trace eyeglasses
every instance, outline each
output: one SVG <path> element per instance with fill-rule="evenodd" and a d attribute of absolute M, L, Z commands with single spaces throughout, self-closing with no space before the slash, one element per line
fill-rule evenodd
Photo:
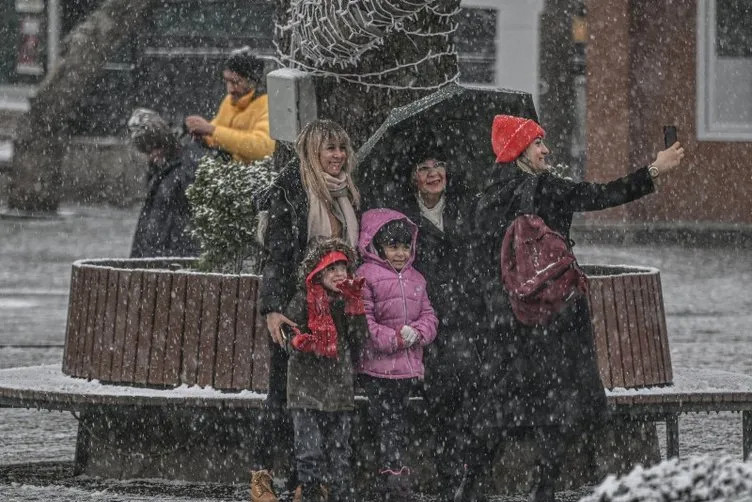
<path fill-rule="evenodd" d="M 448 166 L 447 162 L 439 161 L 432 165 L 424 164 L 419 164 L 416 168 L 416 172 L 425 172 L 431 169 L 442 169 L 446 170 Z"/>

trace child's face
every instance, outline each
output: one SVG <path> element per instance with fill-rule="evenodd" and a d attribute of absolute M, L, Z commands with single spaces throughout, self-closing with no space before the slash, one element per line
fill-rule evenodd
<path fill-rule="evenodd" d="M 326 267 L 321 273 L 320 281 L 324 288 L 332 292 L 340 292 L 336 285 L 347 278 L 347 266 L 345 262 L 339 261 L 341 262 L 336 262 Z"/>
<path fill-rule="evenodd" d="M 410 257 L 410 252 L 411 248 L 410 244 L 400 243 L 384 245 L 383 249 L 385 258 L 396 271 L 401 271 L 404 267 Z"/>

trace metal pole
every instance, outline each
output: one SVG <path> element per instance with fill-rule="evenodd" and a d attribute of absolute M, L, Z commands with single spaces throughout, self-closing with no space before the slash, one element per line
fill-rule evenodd
<path fill-rule="evenodd" d="M 743 436 L 742 440 L 743 452 L 743 460 L 745 461 L 749 459 L 750 452 L 752 451 L 752 410 L 742 410 L 742 428 Z"/>
<path fill-rule="evenodd" d="M 674 457 L 679 458 L 679 431 L 678 414 L 674 413 L 666 415 L 666 429 L 667 451 L 667 458 L 672 458 Z"/>
<path fill-rule="evenodd" d="M 48 0 L 48 22 L 47 37 L 48 41 L 47 46 L 47 73 L 51 72 L 54 68 L 59 60 L 60 44 L 61 17 L 59 0 Z"/>

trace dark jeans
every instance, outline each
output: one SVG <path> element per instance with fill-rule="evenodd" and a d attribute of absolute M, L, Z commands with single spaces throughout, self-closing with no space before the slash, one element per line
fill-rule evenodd
<path fill-rule="evenodd" d="M 408 420 L 408 404 L 410 392 L 415 388 L 417 379 L 389 379 L 377 378 L 366 375 L 360 375 L 360 381 L 369 402 L 368 411 L 370 421 L 376 428 L 376 433 L 379 440 L 379 456 L 382 468 L 398 471 L 406 465 L 405 455 L 407 450 L 409 425 Z"/>
<path fill-rule="evenodd" d="M 352 419 L 351 412 L 329 412 L 301 409 L 292 409 L 291 413 L 294 426 L 295 450 L 296 465 L 298 480 L 305 486 L 317 485 L 324 482 L 328 487 L 330 492 L 329 501 L 354 501 L 353 487 L 352 450 L 350 445 L 351 425 Z"/>

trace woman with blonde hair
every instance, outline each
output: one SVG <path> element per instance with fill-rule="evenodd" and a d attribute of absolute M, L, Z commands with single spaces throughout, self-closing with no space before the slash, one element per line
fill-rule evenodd
<path fill-rule="evenodd" d="M 286 404 L 287 355 L 284 350 L 285 342 L 281 328 L 283 324 L 296 325 L 283 314 L 296 290 L 296 273 L 306 253 L 309 241 L 334 237 L 341 238 L 353 247 L 357 246 L 359 231 L 357 212 L 360 204 L 360 195 L 351 178 L 356 158 L 348 133 L 338 123 L 328 120 L 315 120 L 304 127 L 298 136 L 295 146 L 297 157 L 280 172 L 270 194 L 269 220 L 264 242 L 267 259 L 262 273 L 263 277 L 259 298 L 261 315 L 265 316 L 272 343 L 269 381 L 266 408 L 272 430 L 270 446 L 289 445 L 292 436 Z"/>

